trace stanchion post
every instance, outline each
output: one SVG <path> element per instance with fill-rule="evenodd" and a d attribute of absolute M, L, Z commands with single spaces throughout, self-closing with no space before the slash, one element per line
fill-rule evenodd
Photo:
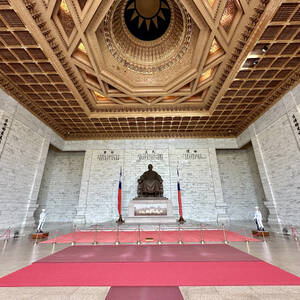
<path fill-rule="evenodd" d="M 117 225 L 116 238 L 115 245 L 119 245 L 120 244 L 119 237 L 119 223 L 117 223 Z"/>
<path fill-rule="evenodd" d="M 72 240 L 71 244 L 72 246 L 76 244 L 76 224 L 73 225 Z"/>
<path fill-rule="evenodd" d="M 297 236 L 296 231 L 294 226 L 291 226 L 292 237 L 296 242 L 297 240 Z"/>
<path fill-rule="evenodd" d="M 94 240 L 93 245 L 97 245 L 97 226 L 96 224 L 94 235 Z"/>
<path fill-rule="evenodd" d="M 55 249 L 56 241 L 58 233 L 58 231 L 57 229 L 54 233 L 54 239 L 52 243 L 52 252 L 51 253 L 53 254 Z"/>
<path fill-rule="evenodd" d="M 56 240 L 56 231 L 55 234 L 54 241 L 52 243 L 52 247 L 51 254 L 53 254 L 55 250 Z"/>
<path fill-rule="evenodd" d="M 8 240 L 6 239 L 4 239 L 3 247 L 2 248 L 2 252 L 4 252 L 5 251 Z"/>
<path fill-rule="evenodd" d="M 181 236 L 181 226 L 179 222 L 178 227 L 178 235 L 179 237 L 178 244 L 183 244 L 183 242 Z"/>
<path fill-rule="evenodd" d="M 265 235 L 264 236 L 264 231 L 260 231 L 262 232 L 263 240 L 265 242 L 266 242 Z"/>
<path fill-rule="evenodd" d="M 249 240 L 249 235 L 248 237 L 246 229 L 244 229 L 244 233 L 246 238 L 246 242 L 245 240 L 247 248 L 247 252 L 250 253 Z"/>
<path fill-rule="evenodd" d="M 6 232 L 6 238 L 4 239 L 9 240 L 10 239 L 11 229 L 11 227 L 9 226 Z"/>
<path fill-rule="evenodd" d="M 224 238 L 224 243 L 227 244 L 228 244 L 228 241 L 227 240 L 225 228 L 223 223 L 222 222 L 222 227 Z"/>
<path fill-rule="evenodd" d="M 141 245 L 140 234 L 140 225 L 138 225 L 138 236 L 137 245 Z"/>
<path fill-rule="evenodd" d="M 34 242 L 35 246 L 37 244 L 37 240 L 38 238 L 39 232 L 36 232 L 35 243 Z"/>
<path fill-rule="evenodd" d="M 201 244 L 205 244 L 203 233 L 203 228 L 201 224 L 200 226 L 201 240 Z"/>
<path fill-rule="evenodd" d="M 245 241 L 247 244 L 248 246 L 249 242 L 249 237 L 247 235 L 246 229 L 244 229 L 244 233 L 246 238 L 246 241 Z"/>
<path fill-rule="evenodd" d="M 160 246 L 162 244 L 161 237 L 161 226 L 159 223 L 159 229 L 158 238 L 158 242 L 157 242 Z"/>
<path fill-rule="evenodd" d="M 55 233 L 54 241 L 51 243 L 55 245 L 56 243 L 57 238 L 58 234 L 58 230 L 56 230 Z"/>
<path fill-rule="evenodd" d="M 5 237 L 3 245 L 2 252 L 5 250 L 7 243 L 10 237 L 10 235 L 11 227 L 8 227 L 8 228 L 4 234 L 5 234 Z"/>

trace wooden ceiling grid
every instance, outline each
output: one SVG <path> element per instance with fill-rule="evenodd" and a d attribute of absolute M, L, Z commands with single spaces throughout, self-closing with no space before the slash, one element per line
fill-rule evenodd
<path fill-rule="evenodd" d="M 300 5 L 299 1 L 294 1 L 287 3 L 283 3 L 259 39 L 227 91 L 221 100 L 214 113 L 216 114 L 227 113 L 229 117 L 236 115 L 238 132 L 240 132 L 247 128 L 250 124 L 269 108 L 284 93 L 299 82 L 300 72 Z"/>
<path fill-rule="evenodd" d="M 125 111 L 121 109 L 100 114 L 93 114 L 92 106 L 89 105 L 90 98 L 80 99 L 78 95 L 84 95 L 87 89 L 84 85 L 77 95 L 58 70 L 37 41 L 36 35 L 28 29 L 20 13 L 16 13 L 8 0 L 0 0 L 0 86 L 59 134 L 66 139 L 116 138 L 219 137 L 233 137 L 239 134 L 272 105 L 287 91 L 300 81 L 300 1 L 291 0 L 283 2 L 278 8 L 274 16 L 269 22 L 259 39 L 255 42 L 245 61 L 236 74 L 229 87 L 215 104 L 214 109 L 205 111 L 188 106 L 184 109 L 178 105 L 168 106 L 158 111 L 150 106 L 147 110 L 130 108 Z M 223 76 L 211 83 L 213 88 L 221 88 L 220 83 L 228 73 L 224 72 Z M 78 1 L 78 7 L 83 7 L 83 11 L 93 4 L 88 1 Z M 241 48 L 246 42 L 245 40 L 241 42 Z M 33 4 L 26 1 L 27 6 Z M 47 1 L 47 5 L 54 1 Z M 91 114 L 86 113 L 89 109 Z"/>

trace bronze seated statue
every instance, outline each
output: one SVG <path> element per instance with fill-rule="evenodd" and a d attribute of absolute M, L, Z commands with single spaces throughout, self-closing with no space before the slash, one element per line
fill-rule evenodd
<path fill-rule="evenodd" d="M 154 168 L 153 167 L 150 163 L 148 166 L 148 171 L 144 172 L 142 176 L 138 179 L 138 188 L 137 193 L 138 191 L 138 197 L 163 197 L 163 181 L 160 175 L 156 172 L 152 170 Z"/>

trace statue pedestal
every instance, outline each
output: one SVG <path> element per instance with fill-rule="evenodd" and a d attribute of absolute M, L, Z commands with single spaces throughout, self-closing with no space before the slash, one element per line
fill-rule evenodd
<path fill-rule="evenodd" d="M 137 197 L 130 201 L 129 205 L 128 216 L 125 220 L 125 224 L 165 224 L 176 223 L 176 219 L 173 215 L 173 209 L 172 202 L 168 198 L 162 197 Z"/>
<path fill-rule="evenodd" d="M 262 231 L 252 230 L 253 237 L 254 236 L 258 236 L 262 237 L 266 236 L 270 236 L 270 233 L 267 231 Z"/>

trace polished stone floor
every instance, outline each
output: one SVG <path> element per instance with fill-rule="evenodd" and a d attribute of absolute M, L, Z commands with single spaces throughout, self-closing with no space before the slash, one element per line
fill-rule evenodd
<path fill-rule="evenodd" d="M 258 243 L 243 243 L 239 242 L 231 243 L 230 245 L 294 274 L 300 277 L 300 240 L 295 241 L 291 236 L 283 236 L 278 228 L 270 228 L 271 236 L 266 238 L 266 242 Z M 300 286 L 249 286 L 241 287 L 235 286 L 217 287 L 180 287 L 185 300 L 212 299 L 270 299 L 274 300 L 279 299 L 288 299 L 286 300 L 300 299 Z M 11 238 L 8 242 L 0 239 L 0 277 L 15 271 L 45 256 L 69 246 L 69 245 L 58 244 L 53 247 L 51 244 L 39 244 L 29 238 L 28 234 L 32 229 L 27 228 L 22 237 L 15 239 Z M 110 287 L 34 287 L 36 288 L 28 287 L 26 288 L 0 288 L 0 300 L 36 299 L 53 299 L 57 300 L 70 299 L 97 299 L 101 300 L 105 298 Z M 52 234 L 62 234 L 70 231 L 72 227 L 68 224 L 64 226 L 53 224 L 47 227 Z M 250 224 L 240 223 L 231 224 L 230 229 L 241 233 L 242 227 L 245 232 L 254 226 Z"/>

